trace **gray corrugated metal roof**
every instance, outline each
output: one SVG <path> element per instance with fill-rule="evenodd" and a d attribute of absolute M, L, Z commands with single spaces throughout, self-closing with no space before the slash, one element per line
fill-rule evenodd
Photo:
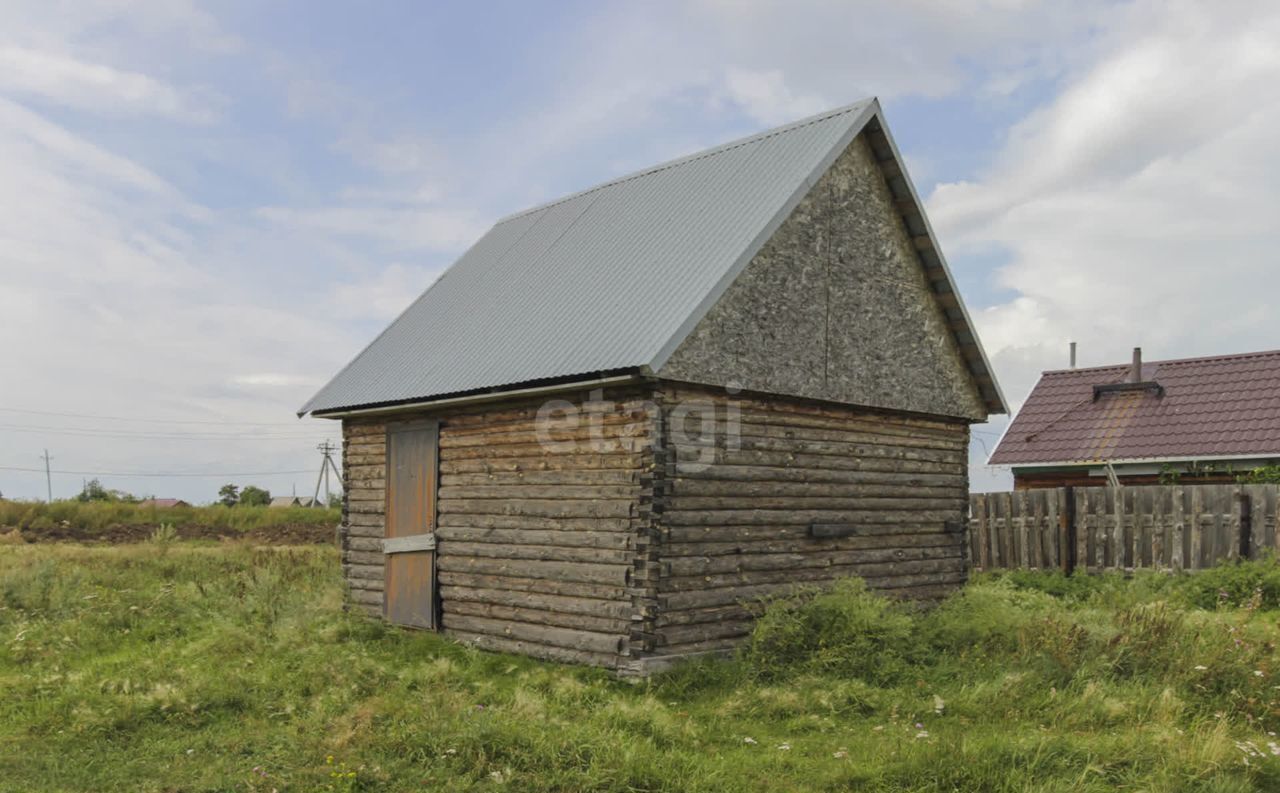
<path fill-rule="evenodd" d="M 870 119 L 879 117 L 879 105 L 873 98 L 623 177 L 500 220 L 395 321 L 301 409 L 301 413 L 406 402 L 538 381 L 645 367 L 657 369 L 828 166 Z"/>

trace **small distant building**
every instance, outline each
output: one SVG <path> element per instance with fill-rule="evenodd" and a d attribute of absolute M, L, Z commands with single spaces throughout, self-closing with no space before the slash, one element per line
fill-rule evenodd
<path fill-rule="evenodd" d="M 190 503 L 184 500 L 175 498 L 152 498 L 139 501 L 138 505 L 142 507 L 166 508 L 185 507 L 191 507 Z"/>
<path fill-rule="evenodd" d="M 992 465 L 1012 466 L 1015 489 L 1100 485 L 1108 483 L 1108 465 L 1122 484 L 1134 485 L 1176 481 L 1185 484 L 1232 483 L 1243 472 L 1280 461 L 1280 350 L 1143 363 L 1140 349 L 1135 349 L 1131 364 L 1044 372 L 989 460 Z"/>
<path fill-rule="evenodd" d="M 272 497 L 268 507 L 276 508 L 299 507 L 308 507 L 319 506 L 320 502 L 311 497 L 285 496 Z"/>

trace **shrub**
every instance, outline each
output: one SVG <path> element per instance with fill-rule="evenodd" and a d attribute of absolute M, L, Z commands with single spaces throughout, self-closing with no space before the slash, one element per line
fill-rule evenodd
<path fill-rule="evenodd" d="M 1280 567 L 1272 556 L 1261 559 L 1217 566 L 1179 579 L 1178 588 L 1183 600 L 1190 605 L 1205 609 L 1213 609 L 1223 606 L 1238 606 L 1247 604 L 1257 598 L 1256 606 L 1268 609 L 1280 608 Z"/>
<path fill-rule="evenodd" d="M 744 657 L 751 675 L 763 679 L 775 679 L 796 671 L 854 677 L 877 683 L 886 683 L 900 678 L 909 667 L 916 655 L 913 637 L 915 617 L 901 606 L 868 591 L 862 579 L 841 579 L 826 591 L 810 591 L 770 603 L 758 621 L 744 651 Z"/>

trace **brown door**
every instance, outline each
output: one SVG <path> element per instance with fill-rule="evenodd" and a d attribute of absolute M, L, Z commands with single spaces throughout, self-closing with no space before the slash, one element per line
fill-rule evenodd
<path fill-rule="evenodd" d="M 383 543 L 385 558 L 384 614 L 389 623 L 431 629 L 436 628 L 437 600 L 434 564 L 435 558 L 435 519 L 438 447 L 438 421 L 418 421 L 388 425 L 387 444 L 387 494 L 385 539 Z"/>

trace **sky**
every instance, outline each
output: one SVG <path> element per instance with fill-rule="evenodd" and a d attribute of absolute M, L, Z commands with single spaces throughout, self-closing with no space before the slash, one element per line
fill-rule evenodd
<path fill-rule="evenodd" d="M 1078 341 L 1082 366 L 1124 362 L 1137 345 L 1148 360 L 1278 348 L 1280 212 L 1280 4 L 1239 2 L 830 1 L 375 3 L 3 0 L 0 13 L 0 491 L 9 498 L 45 497 L 44 452 L 49 450 L 54 498 L 74 495 L 88 477 L 136 493 L 209 502 L 223 483 L 258 484 L 277 494 L 312 492 L 321 461 L 317 443 L 340 440 L 334 422 L 296 418 L 295 411 L 500 216 L 632 170 L 865 97 L 878 96 L 1007 397 L 1016 410 L 1042 370 L 1066 366 L 1068 340 Z M 1009 472 L 984 465 L 1006 419 L 975 427 L 972 482 L 979 489 L 1008 488 Z"/>

